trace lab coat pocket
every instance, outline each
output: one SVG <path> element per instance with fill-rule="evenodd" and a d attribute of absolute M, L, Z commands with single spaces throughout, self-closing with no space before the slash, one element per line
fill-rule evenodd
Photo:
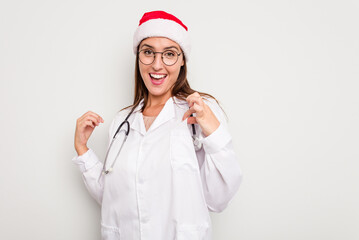
<path fill-rule="evenodd" d="M 183 224 L 179 225 L 177 231 L 176 240 L 208 240 L 210 239 L 209 224 L 205 223 L 207 224 L 201 225 L 197 225 Z"/>
<path fill-rule="evenodd" d="M 102 236 L 101 240 L 120 240 L 120 230 L 116 227 L 110 226 L 104 225 L 106 224 L 101 223 L 101 236 Z"/>
<path fill-rule="evenodd" d="M 170 156 L 171 161 L 171 165 L 173 169 L 182 170 L 188 170 L 197 171 L 199 168 L 198 163 L 193 144 L 192 138 L 187 128 L 187 124 L 184 120 L 185 124 L 182 123 L 171 131 L 171 135 L 170 139 L 171 143 L 170 145 L 171 151 L 170 149 L 171 158 Z"/>

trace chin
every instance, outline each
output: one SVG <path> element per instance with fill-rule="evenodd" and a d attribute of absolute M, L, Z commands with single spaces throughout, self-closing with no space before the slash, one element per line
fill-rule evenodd
<path fill-rule="evenodd" d="M 168 92 L 163 91 L 159 90 L 161 91 L 152 90 L 149 90 L 149 93 L 154 96 L 162 96 L 166 94 Z"/>

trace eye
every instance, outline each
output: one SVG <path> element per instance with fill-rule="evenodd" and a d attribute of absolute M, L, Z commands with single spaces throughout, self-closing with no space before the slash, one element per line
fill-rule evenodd
<path fill-rule="evenodd" d="M 153 55 L 153 51 L 149 49 L 145 49 L 147 50 L 143 50 L 143 53 L 147 56 L 149 56 Z"/>
<path fill-rule="evenodd" d="M 176 56 L 177 54 L 173 51 L 166 51 L 162 54 L 164 54 L 164 57 L 168 58 L 172 58 Z"/>

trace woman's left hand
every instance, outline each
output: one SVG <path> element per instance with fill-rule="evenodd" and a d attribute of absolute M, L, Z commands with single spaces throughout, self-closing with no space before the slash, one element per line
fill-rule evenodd
<path fill-rule="evenodd" d="M 186 111 L 182 119 L 182 121 L 188 117 L 187 122 L 189 124 L 199 124 L 205 137 L 209 136 L 212 133 L 219 127 L 220 123 L 208 105 L 204 103 L 203 99 L 202 98 L 198 92 L 195 92 L 187 97 L 186 100 L 188 102 L 190 109 Z M 196 113 L 196 117 L 190 117 L 191 113 Z"/>

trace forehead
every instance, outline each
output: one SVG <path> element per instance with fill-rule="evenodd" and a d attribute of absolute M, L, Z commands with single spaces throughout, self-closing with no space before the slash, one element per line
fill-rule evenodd
<path fill-rule="evenodd" d="M 144 44 L 151 46 L 156 49 L 161 49 L 171 47 L 175 47 L 179 50 L 180 50 L 180 46 L 174 41 L 165 37 L 150 37 L 143 40 L 142 41 L 139 46 L 141 48 Z"/>

